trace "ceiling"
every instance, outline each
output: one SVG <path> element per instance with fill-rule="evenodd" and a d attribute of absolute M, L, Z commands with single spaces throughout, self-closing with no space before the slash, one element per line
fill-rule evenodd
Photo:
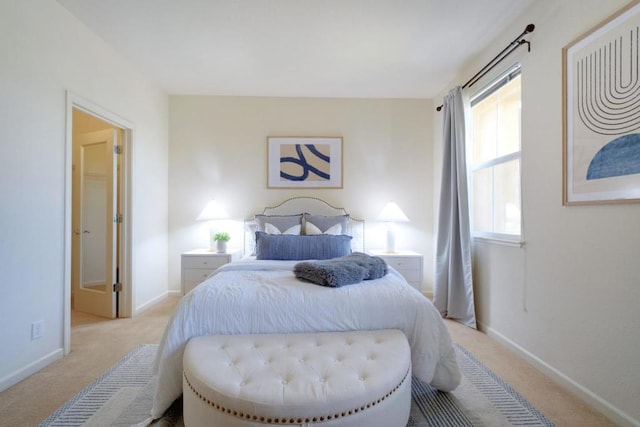
<path fill-rule="evenodd" d="M 499 33 L 534 0 L 107 0 L 57 0 L 62 5 L 130 62 L 135 68 L 170 94 L 249 96 L 399 98 L 432 98 L 446 88 L 464 65 L 494 40 Z M 504 40 L 505 47 L 512 39 Z"/>

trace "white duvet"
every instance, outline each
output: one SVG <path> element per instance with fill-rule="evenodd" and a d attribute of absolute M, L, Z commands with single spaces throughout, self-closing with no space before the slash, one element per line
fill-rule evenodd
<path fill-rule="evenodd" d="M 438 312 L 429 300 L 412 287 L 392 268 L 384 278 L 336 288 L 329 288 L 300 281 L 291 273 L 295 262 L 285 261 L 253 261 L 226 264 L 182 299 L 166 328 L 154 364 L 154 369 L 157 374 L 157 383 L 151 417 L 158 419 L 182 392 L 182 355 L 187 341 L 194 336 L 222 334 L 250 334 L 389 329 L 403 330 L 410 344 L 413 375 L 442 391 L 452 391 L 461 381 L 450 336 Z"/>

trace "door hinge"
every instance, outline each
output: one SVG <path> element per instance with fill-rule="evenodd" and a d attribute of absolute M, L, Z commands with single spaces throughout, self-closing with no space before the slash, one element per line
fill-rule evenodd
<path fill-rule="evenodd" d="M 123 291 L 123 287 L 122 283 L 117 282 L 119 283 L 113 283 L 113 292 L 121 292 Z"/>
<path fill-rule="evenodd" d="M 122 147 L 119 145 L 114 145 L 114 154 L 122 154 Z"/>
<path fill-rule="evenodd" d="M 113 219 L 113 223 L 119 224 L 123 222 L 123 218 L 122 214 L 114 214 Z"/>

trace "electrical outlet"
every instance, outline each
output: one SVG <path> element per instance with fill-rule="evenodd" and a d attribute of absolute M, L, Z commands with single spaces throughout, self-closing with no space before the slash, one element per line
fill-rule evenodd
<path fill-rule="evenodd" d="M 43 321 L 41 320 L 39 321 L 33 322 L 31 326 L 31 339 L 34 340 L 43 337 L 44 332 Z"/>

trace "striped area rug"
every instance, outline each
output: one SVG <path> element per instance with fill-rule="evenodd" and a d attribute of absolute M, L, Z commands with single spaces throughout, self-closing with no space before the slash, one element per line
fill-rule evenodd
<path fill-rule="evenodd" d="M 462 382 L 456 390 L 450 393 L 439 392 L 416 378 L 412 380 L 412 402 L 411 415 L 406 427 L 459 426 L 554 426 L 549 420 L 507 384 L 483 365 L 463 347 L 456 345 L 457 360 L 462 374 Z M 146 419 L 150 412 L 155 384 L 151 367 L 158 345 L 142 345 L 132 351 L 106 372 L 46 419 L 40 426 L 46 427 L 61 426 L 130 426 Z M 173 427 L 183 426 L 181 415 L 182 406 L 179 398 L 162 419 L 155 422 L 152 426 Z"/>
<path fill-rule="evenodd" d="M 414 377 L 412 381 L 412 408 L 411 417 L 407 426 L 427 427 L 436 426 L 485 426 L 489 427 L 510 426 L 551 426 L 555 425 L 511 387 L 487 368 L 464 348 L 456 343 L 457 360 L 462 376 L 461 384 L 451 393 L 442 393 Z"/>

